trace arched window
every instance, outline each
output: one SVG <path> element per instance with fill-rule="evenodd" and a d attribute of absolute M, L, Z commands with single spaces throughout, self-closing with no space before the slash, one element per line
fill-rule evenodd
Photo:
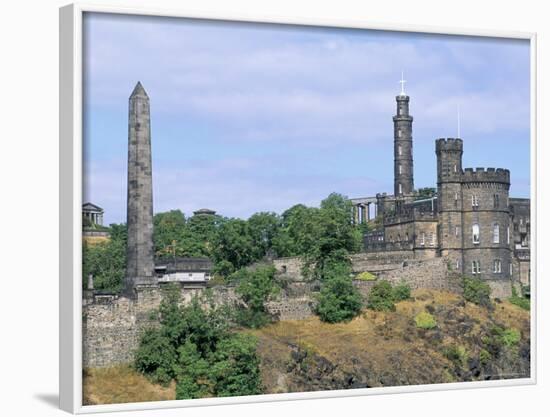
<path fill-rule="evenodd" d="M 478 224 L 473 224 L 472 227 L 472 240 L 474 244 L 479 244 L 480 242 L 480 229 Z"/>
<path fill-rule="evenodd" d="M 500 228 L 498 223 L 495 223 L 493 226 L 493 243 L 500 243 Z"/>
<path fill-rule="evenodd" d="M 402 194 L 403 193 L 402 189 L 402 185 L 400 182 L 398 185 L 398 194 Z"/>

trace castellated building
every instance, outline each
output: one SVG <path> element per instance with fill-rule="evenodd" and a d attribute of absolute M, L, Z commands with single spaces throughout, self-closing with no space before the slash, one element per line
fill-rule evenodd
<path fill-rule="evenodd" d="M 463 275 L 479 277 L 488 282 L 496 294 L 503 296 L 510 295 L 512 284 L 529 286 L 530 244 L 530 200 L 509 198 L 510 171 L 502 168 L 463 168 L 462 161 L 464 142 L 459 138 L 438 139 L 434 142 L 437 161 L 437 187 L 434 193 L 420 193 L 414 189 L 413 161 L 412 117 L 409 112 L 409 97 L 402 92 L 396 97 L 397 113 L 393 118 L 394 126 L 394 195 L 378 194 L 374 197 L 351 199 L 354 206 L 354 221 L 358 223 L 370 222 L 372 213 L 377 220 L 375 229 L 364 235 L 364 248 L 367 253 L 390 253 L 401 254 L 407 259 L 428 259 L 438 257 L 446 257 L 449 268 Z"/>

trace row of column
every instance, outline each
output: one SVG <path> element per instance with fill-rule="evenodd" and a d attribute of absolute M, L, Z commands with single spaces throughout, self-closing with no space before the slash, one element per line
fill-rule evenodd
<path fill-rule="evenodd" d="M 85 216 L 94 224 L 98 225 L 102 225 L 103 223 L 103 215 L 100 213 L 85 213 Z"/>
<path fill-rule="evenodd" d="M 355 224 L 361 224 L 366 223 L 371 220 L 370 211 L 370 204 L 374 204 L 374 217 L 378 216 L 377 215 L 377 203 L 360 203 L 353 206 L 353 218 Z"/>

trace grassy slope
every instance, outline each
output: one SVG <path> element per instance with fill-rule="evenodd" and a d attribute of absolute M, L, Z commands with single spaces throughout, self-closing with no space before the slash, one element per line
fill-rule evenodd
<path fill-rule="evenodd" d="M 392 313 L 367 311 L 349 323 L 333 324 L 321 323 L 317 317 L 302 321 L 290 321 L 280 322 L 252 332 L 260 339 L 259 352 L 262 359 L 262 379 L 268 393 L 288 392 L 368 386 L 384 386 L 449 382 L 463 380 L 525 376 L 526 360 L 520 361 L 520 346 L 524 351 L 529 342 L 529 313 L 507 302 L 497 304 L 492 312 L 469 303 L 464 303 L 461 298 L 449 293 L 424 290 L 413 293 L 414 299 L 397 304 L 397 311 Z M 493 325 L 518 329 L 521 333 L 522 343 L 512 352 L 504 352 L 487 367 L 476 366 L 482 372 L 475 376 L 476 370 L 469 369 L 479 361 L 480 351 L 483 346 L 482 338 Z M 427 308 L 432 311 L 438 323 L 437 328 L 430 330 L 417 329 L 414 323 L 414 316 Z M 454 346 L 462 346 L 467 354 L 463 364 L 451 361 L 444 355 L 445 349 Z"/>
<path fill-rule="evenodd" d="M 152 401 L 172 400 L 175 399 L 175 382 L 168 387 L 163 387 L 159 385 L 153 384 L 142 375 L 127 366 L 116 366 L 118 367 L 89 369 L 85 370 L 83 384 L 83 399 L 85 405 L 122 403 Z"/>

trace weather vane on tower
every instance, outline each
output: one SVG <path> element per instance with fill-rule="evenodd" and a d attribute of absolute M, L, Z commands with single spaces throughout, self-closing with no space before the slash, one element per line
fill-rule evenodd
<path fill-rule="evenodd" d="M 401 91 L 400 95 L 403 96 L 405 96 L 406 95 L 404 89 L 404 84 L 408 81 L 404 80 L 404 74 L 402 70 L 402 74 L 401 79 L 399 82 L 401 85 Z"/>

